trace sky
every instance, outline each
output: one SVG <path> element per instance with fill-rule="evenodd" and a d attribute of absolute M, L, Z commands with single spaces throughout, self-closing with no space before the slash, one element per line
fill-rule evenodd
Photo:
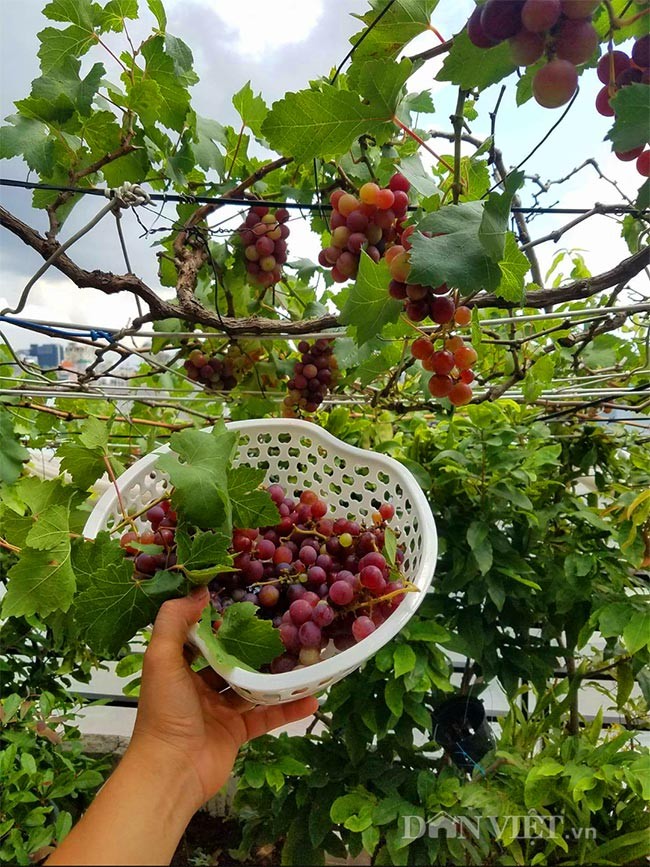
<path fill-rule="evenodd" d="M 248 79 L 269 104 L 290 90 L 305 88 L 311 78 L 325 74 L 346 55 L 350 37 L 361 28 L 351 14 L 367 11 L 367 0 L 251 0 L 240 3 L 227 0 L 166 0 L 169 32 L 182 38 L 192 49 L 200 82 L 192 91 L 197 113 L 236 125 L 238 120 L 230 98 Z M 610 122 L 596 113 L 593 100 L 600 86 L 593 70 L 582 76 L 581 91 L 569 115 L 524 168 L 545 180 L 564 176 L 588 157 L 595 157 L 604 173 L 616 180 L 631 198 L 641 182 L 632 163 L 620 163 L 603 140 Z M 94 290 L 80 289 L 52 270 L 36 284 L 23 317 L 117 328 L 136 316 L 134 301 L 125 295 L 108 297 Z M 0 26 L 0 116 L 12 114 L 14 101 L 28 94 L 31 80 L 39 75 L 37 31 L 51 24 L 39 13 L 46 0 L 30 0 L 21 4 L 11 4 L 11 15 L 2 15 Z M 507 166 L 515 166 L 541 139 L 562 112 L 545 110 L 532 102 L 517 108 L 514 97 L 515 79 L 510 79 L 498 116 L 496 136 Z M 615 223 L 606 217 L 596 217 L 569 232 L 558 245 L 546 244 L 537 248 L 544 271 L 562 246 L 581 249 L 593 274 L 604 271 L 629 254 Z M 40 258 L 7 232 L 0 232 L 0 308 L 15 304 L 26 282 L 41 264 Z M 71 255 L 81 266 L 122 273 L 124 266 L 114 227 L 108 221 L 74 246 Z M 591 207 L 595 202 L 618 203 L 618 194 L 589 167 L 543 199 L 548 206 L 559 202 L 564 207 Z M 456 97 L 456 87 L 432 81 L 442 61 L 436 58 L 423 66 L 408 83 L 411 92 L 431 87 L 437 114 L 421 120 L 420 125 L 448 131 Z M 155 255 L 129 212 L 122 219 L 134 271 L 158 290 Z M 442 0 L 431 21 L 445 38 L 460 30 L 473 6 L 473 0 Z M 24 221 L 44 230 L 43 213 L 31 210 L 29 193 L 0 187 L 1 203 Z M 290 253 L 296 258 L 315 257 L 320 247 L 306 225 L 293 220 Z M 89 196 L 75 208 L 61 235 L 63 240 L 87 222 L 101 204 Z M 530 227 L 535 238 L 563 225 L 566 217 L 537 217 Z M 10 326 L 4 329 L 13 345 L 21 349 L 43 339 Z M 28 170 L 18 159 L 0 163 L 0 176 L 24 180 Z M 435 35 L 428 31 L 409 45 L 406 53 L 415 53 L 437 44 Z M 142 18 L 131 27 L 133 37 L 144 36 L 152 22 L 143 0 Z M 479 107 L 494 108 L 498 94 L 498 86 L 482 93 Z M 490 132 L 487 111 L 484 119 L 473 124 L 473 133 L 482 138 Z M 115 74 L 108 57 L 103 58 L 110 76 Z M 0 0 L 0 8 L 6 13 L 10 0 Z"/>

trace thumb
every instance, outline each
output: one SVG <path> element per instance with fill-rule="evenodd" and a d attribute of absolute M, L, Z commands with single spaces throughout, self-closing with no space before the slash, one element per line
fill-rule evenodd
<path fill-rule="evenodd" d="M 156 655 L 160 653 L 170 653 L 177 657 L 182 651 L 189 628 L 199 620 L 202 612 L 209 600 L 209 592 L 206 586 L 194 588 L 189 596 L 167 601 L 161 606 L 155 621 L 152 636 L 149 647 Z"/>

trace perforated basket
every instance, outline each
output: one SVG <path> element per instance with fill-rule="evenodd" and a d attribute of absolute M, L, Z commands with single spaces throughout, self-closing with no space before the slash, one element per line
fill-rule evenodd
<path fill-rule="evenodd" d="M 382 504 L 389 500 L 397 510 L 392 525 L 399 530 L 399 542 L 405 547 L 404 573 L 420 592 L 407 592 L 401 605 L 369 636 L 351 648 L 339 653 L 330 648 L 325 650 L 323 660 L 316 664 L 281 674 L 265 674 L 220 666 L 192 628 L 190 638 L 211 665 L 240 695 L 258 704 L 277 704 L 322 691 L 360 666 L 400 631 L 422 602 L 433 577 L 437 555 L 437 537 L 435 521 L 423 492 L 409 471 L 392 458 L 348 445 L 312 423 L 293 420 L 266 419 L 228 423 L 227 427 L 240 433 L 240 443 L 236 463 L 265 469 L 267 484 L 280 483 L 291 495 L 305 489 L 313 490 L 328 503 L 332 516 L 366 519 Z M 169 481 L 155 466 L 160 454 L 170 449 L 165 445 L 137 461 L 117 481 L 125 508 L 130 511 L 138 511 L 163 493 Z M 110 529 L 122 520 L 116 490 L 111 486 L 98 501 L 85 527 L 86 536 L 93 539 L 101 530 Z"/>

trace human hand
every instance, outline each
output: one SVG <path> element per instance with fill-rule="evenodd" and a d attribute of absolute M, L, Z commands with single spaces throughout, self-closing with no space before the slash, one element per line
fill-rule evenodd
<path fill-rule="evenodd" d="M 186 777 L 188 792 L 195 810 L 216 793 L 229 778 L 238 750 L 245 742 L 279 727 L 313 714 L 318 706 L 316 699 L 310 697 L 277 706 L 255 706 L 227 688 L 225 682 L 210 668 L 199 674 L 192 671 L 184 655 L 184 645 L 189 627 L 198 620 L 209 598 L 207 588 L 201 588 L 184 598 L 164 602 L 155 621 L 151 642 L 145 654 L 138 712 L 130 748 L 159 768 L 166 762 L 174 772 Z"/>

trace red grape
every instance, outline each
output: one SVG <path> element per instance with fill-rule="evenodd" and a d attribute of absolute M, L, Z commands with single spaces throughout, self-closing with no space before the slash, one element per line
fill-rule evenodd
<path fill-rule="evenodd" d="M 539 104 L 547 108 L 555 108 L 566 104 L 573 97 L 578 85 L 578 74 L 574 64 L 567 60 L 556 58 L 538 70 L 533 79 L 532 88 L 534 97 Z"/>

